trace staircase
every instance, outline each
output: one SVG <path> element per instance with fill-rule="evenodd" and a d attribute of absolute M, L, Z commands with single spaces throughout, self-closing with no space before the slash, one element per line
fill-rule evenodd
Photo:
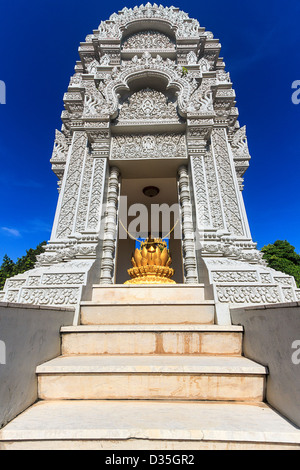
<path fill-rule="evenodd" d="M 37 367 L 39 401 L 0 431 L 0 449 L 10 450 L 71 449 L 139 450 L 240 449 L 300 449 L 300 431 L 268 406 L 264 401 L 267 370 L 262 366 L 242 356 L 243 329 L 239 326 L 219 326 L 214 324 L 214 302 L 205 298 L 204 286 L 145 286 L 94 286 L 92 300 L 81 304 L 80 325 L 61 328 L 62 355 Z"/>

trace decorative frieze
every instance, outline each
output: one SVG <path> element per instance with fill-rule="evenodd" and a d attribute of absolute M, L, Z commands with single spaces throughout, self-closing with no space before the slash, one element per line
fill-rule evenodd
<path fill-rule="evenodd" d="M 19 288 L 25 284 L 25 280 L 21 279 L 16 279 L 12 278 L 8 280 L 7 279 L 5 286 L 8 289 L 15 289 Z"/>
<path fill-rule="evenodd" d="M 67 287 L 47 288 L 37 288 L 33 287 L 31 288 L 22 288 L 21 293 L 19 297 L 19 302 L 33 305 L 37 305 L 70 306 L 75 306 L 77 303 L 80 295 L 81 287 L 73 287 L 65 288 Z"/>
<path fill-rule="evenodd" d="M 300 289 L 298 289 L 294 291 L 295 293 L 296 301 L 300 301 Z"/>
<path fill-rule="evenodd" d="M 258 276 L 256 271 L 212 271 L 212 278 L 214 282 L 219 283 L 247 283 L 251 282 L 258 283 L 259 281 Z"/>
<path fill-rule="evenodd" d="M 13 303 L 18 303 L 19 295 L 19 289 L 9 289 L 5 297 L 6 302 Z"/>
<path fill-rule="evenodd" d="M 47 273 L 43 275 L 42 281 L 43 285 L 83 285 L 85 281 L 85 273 L 53 273 L 47 274 Z"/>
<path fill-rule="evenodd" d="M 261 282 L 265 284 L 272 283 L 272 279 L 271 274 L 267 273 L 260 273 Z"/>
<path fill-rule="evenodd" d="M 109 157 L 113 160 L 152 159 L 158 158 L 171 159 L 178 158 L 183 159 L 187 158 L 187 152 L 185 134 L 142 134 L 130 135 L 126 135 L 116 135 L 112 136 L 111 156 Z"/>
<path fill-rule="evenodd" d="M 36 286 L 41 284 L 41 276 L 29 276 L 27 280 L 27 285 L 30 286 Z"/>
<path fill-rule="evenodd" d="M 156 31 L 148 30 L 149 31 L 144 31 L 133 34 L 125 39 L 122 45 L 122 51 L 133 50 L 143 51 L 146 50 L 152 50 L 156 51 L 161 49 L 174 51 L 175 47 L 174 42 L 166 35 L 160 32 Z"/>
<path fill-rule="evenodd" d="M 289 277 L 277 276 L 273 275 L 273 277 L 274 281 L 284 286 L 287 286 L 294 287 L 293 277 Z"/>
<path fill-rule="evenodd" d="M 217 298 L 219 302 L 224 303 L 224 302 L 234 304 L 255 304 L 274 303 L 278 303 L 282 302 L 278 286 L 217 286 Z"/>

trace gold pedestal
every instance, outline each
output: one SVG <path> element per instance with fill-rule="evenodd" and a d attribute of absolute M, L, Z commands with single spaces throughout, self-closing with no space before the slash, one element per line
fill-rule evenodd
<path fill-rule="evenodd" d="M 176 284 L 176 282 L 170 278 L 174 275 L 174 269 L 170 268 L 169 266 L 172 262 L 166 242 L 161 239 L 152 239 L 151 237 L 141 244 L 141 249 L 136 249 L 132 259 L 132 268 L 127 271 L 130 276 L 132 278 L 124 283 L 126 284 Z"/>

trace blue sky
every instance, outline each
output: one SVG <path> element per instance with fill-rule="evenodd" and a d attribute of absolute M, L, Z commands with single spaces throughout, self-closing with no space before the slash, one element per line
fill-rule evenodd
<path fill-rule="evenodd" d="M 49 239 L 57 202 L 57 177 L 52 173 L 49 161 L 52 153 L 55 130 L 61 127 L 60 115 L 63 108 L 63 99 L 78 56 L 79 43 L 113 13 L 125 7 L 132 7 L 139 3 L 128 1 L 103 2 L 98 0 L 38 0 L 32 1 L 12 0 L 2 4 L 0 23 L 0 79 L 6 83 L 6 105 L 0 105 L 0 198 L 1 202 L 0 221 L 0 263 L 5 253 L 15 260 L 40 242 Z M 300 30 L 299 26 L 300 0 L 281 2 L 275 0 L 253 1 L 221 0 L 190 1 L 166 2 L 164 6 L 174 5 L 185 11 L 219 39 L 222 45 L 221 55 L 231 76 L 236 93 L 241 125 L 247 125 L 248 142 L 252 159 L 245 177 L 244 197 L 252 235 L 259 248 L 278 239 L 286 239 L 300 252 L 299 194 L 300 156 L 300 106 L 292 103 L 292 83 L 300 78 Z"/>

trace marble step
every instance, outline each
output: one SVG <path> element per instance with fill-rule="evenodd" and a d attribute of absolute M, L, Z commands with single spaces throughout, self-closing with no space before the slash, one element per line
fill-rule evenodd
<path fill-rule="evenodd" d="M 0 431 L 0 450 L 156 450 L 300 450 L 300 430 L 294 426 L 265 404 L 192 402 L 148 401 L 78 401 L 44 401 L 39 402 L 21 414 Z"/>
<path fill-rule="evenodd" d="M 242 348 L 243 328 L 239 326 L 195 325 L 141 325 L 84 325 L 61 328 L 62 340 L 62 355 L 81 354 L 110 354 L 205 354 L 234 355 L 242 355 Z"/>
<path fill-rule="evenodd" d="M 115 304 L 111 302 L 101 302 L 87 301 L 81 302 L 81 310 L 80 323 L 84 325 L 111 324 L 205 324 L 214 324 L 215 310 L 215 305 L 214 301 L 204 300 L 197 303 L 184 304 L 186 303 L 176 303 L 173 302 L 161 304 L 138 302 L 133 303 L 129 302 Z"/>
<path fill-rule="evenodd" d="M 173 285 L 151 285 L 151 287 L 143 285 L 93 285 L 92 292 L 92 301 L 97 302 L 110 302 L 116 304 L 123 304 L 128 302 L 133 303 L 157 304 L 170 303 L 177 304 L 175 303 L 186 304 L 191 303 L 195 304 L 199 302 L 207 299 L 206 294 L 208 288 L 204 288 L 204 284 L 191 285 L 183 284 L 177 284 Z M 213 294 L 211 291 L 209 299 L 213 299 Z"/>
<path fill-rule="evenodd" d="M 61 356 L 37 367 L 39 398 L 44 400 L 51 399 L 158 399 L 191 400 L 227 400 L 261 402 L 264 398 L 266 368 L 242 356 L 238 357 L 170 355 L 110 356 L 105 355 L 93 356 L 81 355 L 83 356 Z"/>

